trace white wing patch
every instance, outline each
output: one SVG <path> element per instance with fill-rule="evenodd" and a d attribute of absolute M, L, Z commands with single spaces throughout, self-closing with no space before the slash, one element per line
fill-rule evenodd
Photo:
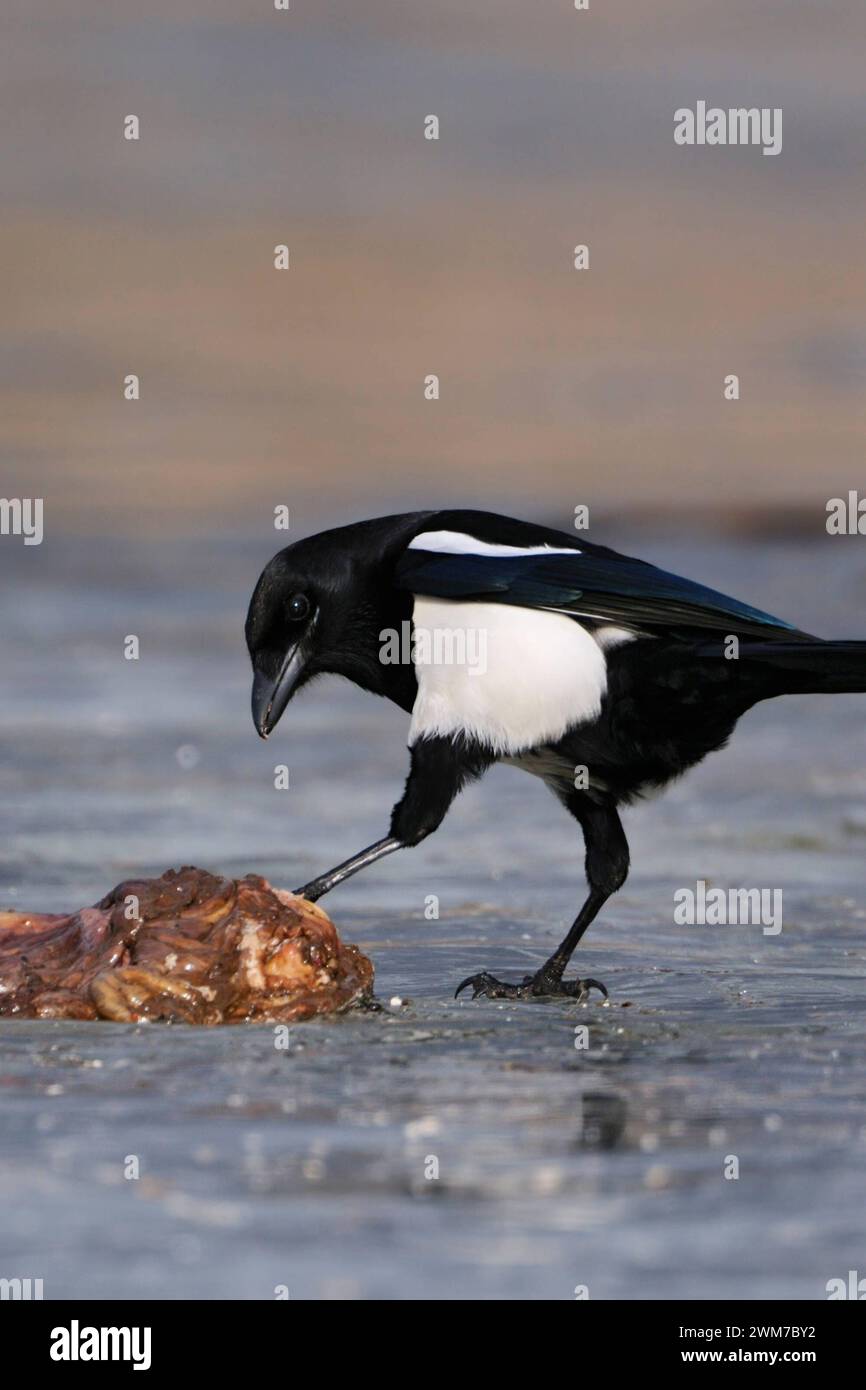
<path fill-rule="evenodd" d="M 419 549 L 432 552 L 441 553 L 507 557 L 527 556 L 545 554 L 582 554 L 578 547 L 558 548 L 547 545 L 521 547 L 488 543 L 477 539 L 469 534 L 445 530 L 419 534 L 410 542 L 408 549 Z"/>
<path fill-rule="evenodd" d="M 638 634 L 635 630 L 612 625 L 596 627 L 594 634 L 595 639 L 604 651 L 627 642 L 635 640 Z"/>
<path fill-rule="evenodd" d="M 428 659 L 416 662 L 418 693 L 413 711 L 409 737 L 410 747 L 421 737 L 464 733 L 499 753 L 512 755 L 559 739 L 569 727 L 597 718 L 606 689 L 606 664 L 603 650 L 591 633 L 572 618 L 555 612 L 494 603 L 468 602 L 415 596 L 414 623 L 418 657 L 426 646 Z"/>

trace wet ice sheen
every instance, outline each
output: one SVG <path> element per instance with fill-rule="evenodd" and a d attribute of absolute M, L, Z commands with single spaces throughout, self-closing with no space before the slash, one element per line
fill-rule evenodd
<path fill-rule="evenodd" d="M 864 1267 L 866 992 L 866 700 L 801 697 L 766 706 L 744 720 L 730 750 L 627 819 L 635 868 L 589 937 L 579 965 L 611 988 L 612 1007 L 451 1001 L 454 984 L 479 967 L 521 974 L 548 954 L 580 889 L 580 849 L 567 820 L 537 782 L 504 768 L 462 799 L 436 838 L 340 888 L 327 902 L 343 933 L 373 956 L 386 1012 L 294 1027 L 284 1052 L 268 1027 L 230 1030 L 4 1022 L 0 1026 L 0 1276 L 43 1277 L 47 1297 L 271 1297 L 279 1284 L 296 1297 L 570 1297 L 584 1283 L 593 1297 L 825 1297 L 826 1281 Z M 240 625 L 247 588 L 264 554 L 261 543 L 226 548 L 216 575 L 208 549 L 142 551 L 113 570 L 111 586 L 85 552 L 47 548 L 38 567 L 23 565 L 16 595 L 2 591 L 0 621 L 17 667 L 4 718 L 0 902 L 49 910 L 97 898 L 121 878 L 191 861 L 231 874 L 254 870 L 290 886 L 378 836 L 404 776 L 404 717 L 337 684 L 299 701 L 267 747 L 252 732 Z M 825 546 L 803 565 L 804 547 L 702 547 L 663 560 L 832 636 L 863 636 L 861 568 L 854 548 Z M 770 939 L 756 927 L 674 927 L 673 892 L 702 878 L 721 885 L 784 889 L 784 930 Z M 146 634 L 139 664 L 119 657 L 125 632 Z M 273 790 L 276 761 L 291 766 L 291 791 Z M 440 896 L 440 919 L 424 920 L 426 895 Z M 726 1156 L 738 1156 L 740 1179 L 724 1181 Z M 126 1156 L 139 1156 L 140 1178 L 124 1178 Z M 589 1025 L 589 1048 L 575 1048 L 575 1028 Z M 821 595 L 807 592 L 816 565 L 824 576 Z"/>

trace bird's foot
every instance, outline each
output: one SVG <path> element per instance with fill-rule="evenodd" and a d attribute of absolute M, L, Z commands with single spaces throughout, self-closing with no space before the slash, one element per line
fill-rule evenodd
<path fill-rule="evenodd" d="M 602 983 L 592 978 L 572 980 L 566 980 L 547 972 L 543 968 L 534 975 L 525 977 L 521 984 L 502 982 L 485 971 L 467 978 L 458 986 L 454 998 L 458 997 L 463 990 L 472 987 L 472 999 L 484 996 L 493 999 L 516 999 L 529 1000 L 545 998 L 571 998 L 582 1002 L 588 999 L 592 989 L 596 989 L 607 999 L 608 991 Z"/>

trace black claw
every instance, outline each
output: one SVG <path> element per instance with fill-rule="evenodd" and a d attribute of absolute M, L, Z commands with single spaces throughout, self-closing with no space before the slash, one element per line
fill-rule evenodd
<path fill-rule="evenodd" d="M 608 992 L 603 983 L 592 978 L 569 981 L 560 981 L 558 988 L 558 992 L 566 994 L 570 997 L 575 997 L 580 1001 L 588 998 L 593 988 L 598 990 L 604 998 L 608 998 Z M 555 986 L 550 992 L 554 995 L 557 991 Z"/>
<path fill-rule="evenodd" d="M 541 971 L 535 976 L 526 976 L 520 985 L 500 981 L 485 971 L 465 978 L 455 991 L 454 999 L 471 986 L 473 1000 L 483 996 L 493 999 L 511 999 L 574 998 L 580 1002 L 588 999 L 593 989 L 597 989 L 606 1000 L 609 996 L 604 984 L 592 978 L 565 981 L 545 976 Z"/>
<path fill-rule="evenodd" d="M 486 993 L 489 984 L 494 982 L 491 977 L 485 973 L 471 976 L 464 979 L 455 992 L 454 998 L 456 999 L 464 989 L 472 985 L 473 991 L 472 998 L 474 999 Z"/>
<path fill-rule="evenodd" d="M 292 890 L 293 896 L 304 898 L 310 902 L 316 902 L 322 895 L 322 891 L 316 891 L 316 883 L 314 882 Z"/>

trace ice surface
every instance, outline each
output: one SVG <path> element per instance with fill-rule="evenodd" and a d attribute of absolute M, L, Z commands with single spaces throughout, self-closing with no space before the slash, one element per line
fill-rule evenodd
<path fill-rule="evenodd" d="M 522 974 L 552 949 L 583 889 L 579 836 L 539 782 L 500 768 L 461 799 L 436 837 L 343 885 L 326 902 L 341 931 L 375 959 L 379 998 L 410 1001 L 388 1012 L 293 1027 L 284 1049 L 269 1026 L 210 1030 L 4 1021 L 0 1026 L 0 1277 L 43 1277 L 46 1297 L 271 1298 L 281 1285 L 295 1298 L 569 1298 L 584 1284 L 592 1298 L 824 1297 L 827 1280 L 866 1269 L 866 697 L 796 697 L 752 711 L 727 750 L 656 800 L 625 814 L 634 863 L 630 880 L 587 936 L 579 968 L 607 982 L 611 1006 L 451 1000 L 456 982 L 478 968 Z M 245 602 L 270 542 L 96 547 L 47 541 L 39 552 L 3 550 L 18 570 L 0 595 L 7 682 L 3 701 L 0 905 L 52 910 L 96 899 L 121 878 L 193 862 L 230 875 L 254 871 L 291 888 L 381 835 L 405 774 L 405 716 L 341 684 L 321 684 L 300 698 L 266 746 L 252 731 L 242 627 Z M 864 563 L 856 539 L 809 545 L 656 544 L 601 536 L 830 636 L 866 636 Z M 784 890 L 784 928 L 674 926 L 673 891 L 696 882 Z M 141 660 L 123 660 L 123 637 L 140 636 Z M 274 790 L 274 764 L 289 765 L 290 790 Z M 429 895 L 439 897 L 439 920 L 424 919 Z M 739 1179 L 723 1176 L 731 1155 L 739 1160 Z"/>

